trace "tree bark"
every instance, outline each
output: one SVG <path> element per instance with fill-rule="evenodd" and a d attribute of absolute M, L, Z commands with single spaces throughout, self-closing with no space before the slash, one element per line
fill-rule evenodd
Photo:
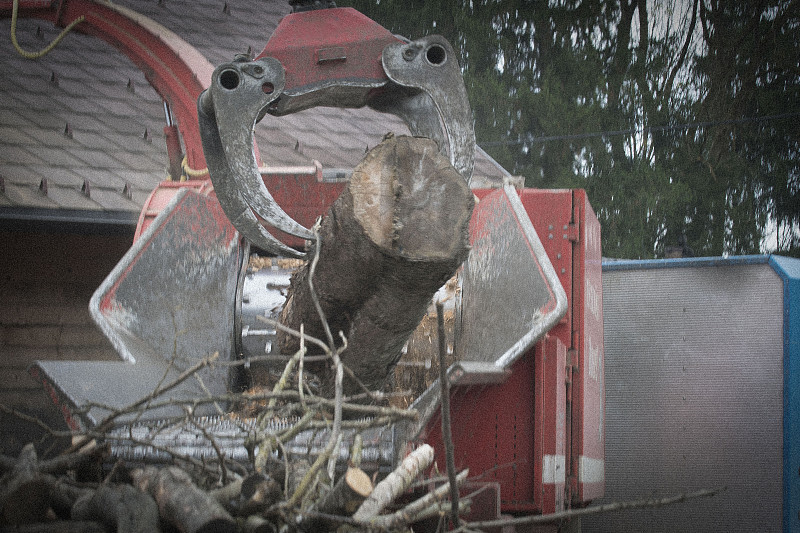
<path fill-rule="evenodd" d="M 321 225 L 319 259 L 313 282 L 316 294 L 336 341 L 340 330 L 347 336 L 347 347 L 341 354 L 342 361 L 369 390 L 381 390 L 400 356 L 403 345 L 421 320 L 433 295 L 455 272 L 467 256 L 469 247 L 468 226 L 475 200 L 467 184 L 430 139 L 400 136 L 387 139 L 369 152 L 355 170 L 348 186 L 331 208 Z M 280 321 L 294 330 L 304 323 L 306 333 L 323 340 L 326 336 L 308 288 L 310 261 L 294 275 Z M 334 374 L 328 365 L 315 369 L 322 379 L 322 395 L 333 397 Z M 283 353 L 294 353 L 299 347 L 298 339 L 279 332 L 279 344 Z M 363 392 L 358 383 L 345 376 L 345 395 Z"/>
<path fill-rule="evenodd" d="M 351 517 L 373 490 L 373 485 L 369 476 L 359 468 L 349 467 L 345 473 L 334 486 L 316 506 L 314 511 L 327 515 Z M 304 519 L 300 526 L 302 530 L 311 532 L 316 531 L 334 531 L 340 524 L 315 516 L 311 516 Z"/>
<path fill-rule="evenodd" d="M 424 444 L 407 455 L 403 460 L 390 474 L 379 483 L 354 514 L 353 518 L 360 522 L 366 522 L 375 518 L 390 504 L 409 487 L 412 482 L 419 476 L 434 462 L 434 450 L 430 445 Z"/>
<path fill-rule="evenodd" d="M 158 506 L 150 495 L 138 490 L 130 485 L 101 485 L 93 492 L 78 499 L 72 507 L 72 518 L 77 520 L 98 521 L 117 533 L 148 533 L 160 531 Z"/>
<path fill-rule="evenodd" d="M 235 532 L 238 526 L 231 516 L 214 498 L 195 486 L 190 477 L 186 472 L 177 467 L 157 468 L 148 466 L 132 472 L 134 484 L 138 489 L 151 495 L 156 500 L 161 518 L 170 523 L 183 533 L 215 533 Z"/>
<path fill-rule="evenodd" d="M 240 505 L 239 514 L 246 516 L 264 511 L 284 497 L 282 487 L 276 480 L 269 476 L 258 473 L 254 473 L 243 480 L 240 498 Z"/>

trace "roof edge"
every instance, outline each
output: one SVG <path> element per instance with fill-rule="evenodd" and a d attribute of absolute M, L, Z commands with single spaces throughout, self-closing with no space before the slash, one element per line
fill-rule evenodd
<path fill-rule="evenodd" d="M 36 231 L 74 233 L 133 234 L 135 230 L 139 215 L 138 211 L 102 210 L 58 209 L 34 207 L 2 207 L 0 211 L 0 229 L 18 231 Z"/>
<path fill-rule="evenodd" d="M 602 265 L 603 272 L 614 271 L 644 269 L 677 268 L 682 268 L 737 265 L 748 264 L 762 264 L 769 263 L 771 255 L 743 255 L 742 256 L 685 258 L 663 259 L 633 260 L 620 260 L 604 258 Z"/>

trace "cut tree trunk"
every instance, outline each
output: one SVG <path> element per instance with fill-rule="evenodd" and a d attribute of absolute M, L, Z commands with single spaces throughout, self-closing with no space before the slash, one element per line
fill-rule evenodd
<path fill-rule="evenodd" d="M 112 485 L 100 485 L 97 490 L 78 499 L 72 509 L 72 518 L 76 520 L 97 521 L 103 523 L 108 529 L 121 533 L 158 533 L 159 529 L 159 508 L 151 496 L 129 485 Z"/>
<path fill-rule="evenodd" d="M 234 533 L 237 528 L 236 523 L 218 501 L 195 485 L 188 473 L 177 467 L 156 468 L 150 465 L 132 472 L 134 484 L 139 490 L 149 494 L 157 503 L 160 517 L 175 527 L 182 533 Z"/>
<path fill-rule="evenodd" d="M 335 338 L 339 342 L 338 331 L 344 332 L 348 346 L 341 354 L 342 362 L 351 369 L 358 381 L 345 376 L 345 395 L 364 392 L 359 380 L 367 390 L 382 390 L 401 354 L 402 347 L 421 320 L 433 295 L 455 272 L 467 256 L 469 248 L 468 226 L 475 199 L 465 180 L 439 152 L 431 139 L 401 136 L 388 138 L 369 152 L 355 170 L 348 186 L 321 223 L 319 259 L 313 279 L 314 289 Z M 310 261 L 294 275 L 280 321 L 294 330 L 304 323 L 305 333 L 324 340 L 326 336 L 309 290 Z M 334 375 L 329 366 L 315 369 L 322 379 L 322 395 L 333 397 Z M 279 344 L 283 353 L 292 354 L 299 348 L 298 338 L 280 332 Z"/>
<path fill-rule="evenodd" d="M 33 444 L 27 444 L 22 450 L 14 467 L 0 479 L 0 523 L 16 525 L 43 521 L 50 506 L 51 490 L 46 480 L 38 470 L 38 460 L 36 451 Z"/>

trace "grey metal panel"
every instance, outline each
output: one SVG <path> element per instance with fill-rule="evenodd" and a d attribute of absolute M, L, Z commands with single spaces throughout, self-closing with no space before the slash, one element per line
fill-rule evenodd
<path fill-rule="evenodd" d="M 470 227 L 472 248 L 463 268 L 461 334 L 456 343 L 456 360 L 491 363 L 500 368 L 507 369 L 561 319 L 567 313 L 567 296 L 545 250 L 517 193 L 509 183 L 503 189 L 485 196 L 476 207 Z"/>
<path fill-rule="evenodd" d="M 584 519 L 584 531 L 781 531 L 782 519 L 782 428 L 783 356 L 782 323 L 783 303 L 782 282 L 768 264 L 745 263 L 675 268 L 608 269 L 603 276 L 606 382 L 606 492 L 603 502 L 666 496 L 702 488 L 727 486 L 727 490 L 714 498 L 657 509 L 611 514 Z"/>

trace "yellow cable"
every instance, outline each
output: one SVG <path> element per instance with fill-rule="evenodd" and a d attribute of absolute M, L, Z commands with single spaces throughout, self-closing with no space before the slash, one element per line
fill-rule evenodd
<path fill-rule="evenodd" d="M 184 174 L 190 178 L 198 178 L 208 174 L 208 168 L 200 169 L 192 169 L 188 164 L 188 157 L 184 156 L 181 166 Z"/>
<path fill-rule="evenodd" d="M 78 24 L 85 20 L 85 16 L 81 15 L 66 26 L 62 32 L 47 46 L 38 52 L 30 52 L 22 49 L 17 40 L 16 35 L 16 25 L 19 0 L 13 0 L 11 26 L 11 40 L 17 52 L 26 59 L 37 59 L 49 53 L 63 38 L 70 31 Z"/>

